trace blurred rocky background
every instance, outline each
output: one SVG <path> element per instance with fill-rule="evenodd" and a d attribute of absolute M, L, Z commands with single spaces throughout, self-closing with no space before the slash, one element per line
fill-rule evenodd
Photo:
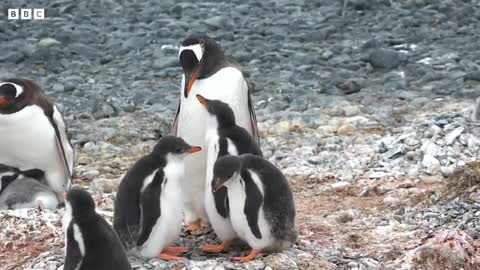
<path fill-rule="evenodd" d="M 75 173 L 76 183 L 90 188 L 104 216 L 111 218 L 113 197 L 120 177 L 137 158 L 147 152 L 159 136 L 167 134 L 176 109 L 181 72 L 177 62 L 177 44 L 190 33 L 205 33 L 214 38 L 243 65 L 246 75 L 254 84 L 253 96 L 265 155 L 286 173 L 295 193 L 301 238 L 295 246 L 280 254 L 265 255 L 246 264 L 228 262 L 228 256 L 241 252 L 237 249 L 219 258 L 207 256 L 194 248 L 186 262 L 169 263 L 158 260 L 146 262 L 132 260 L 134 269 L 479 269 L 477 246 L 480 235 L 480 164 L 480 122 L 473 117 L 475 101 L 480 95 L 480 0 L 354 0 L 176 1 L 105 0 L 91 1 L 56 0 L 2 0 L 0 8 L 45 8 L 46 20 L 8 21 L 5 13 L 0 15 L 0 78 L 23 77 L 37 81 L 57 103 L 65 117 L 69 131 L 78 151 Z M 64 210 L 0 213 L 0 269 L 63 269 L 63 237 L 59 221 Z M 212 232 L 200 236 L 182 235 L 181 244 L 193 247 L 214 240 Z"/>

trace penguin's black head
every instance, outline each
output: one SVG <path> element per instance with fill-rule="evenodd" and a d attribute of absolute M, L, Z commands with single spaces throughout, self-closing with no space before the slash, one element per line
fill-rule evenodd
<path fill-rule="evenodd" d="M 228 104 L 223 102 L 219 100 L 212 100 L 204 98 L 202 95 L 197 94 L 196 96 L 198 100 L 207 110 L 209 114 L 215 117 L 220 128 L 226 128 L 235 125 L 235 116 L 233 111 Z"/>
<path fill-rule="evenodd" d="M 213 171 L 214 177 L 213 182 L 215 191 L 216 191 L 226 184 L 229 180 L 234 180 L 235 176 L 239 173 L 241 166 L 240 158 L 237 156 L 228 155 L 220 158 L 215 162 Z"/>
<path fill-rule="evenodd" d="M 8 166 L 3 164 L 0 164 L 0 193 L 11 183 L 19 177 L 20 172 L 17 168 Z"/>
<path fill-rule="evenodd" d="M 219 60 L 223 59 L 224 53 L 221 47 L 212 39 L 206 36 L 198 35 L 192 35 L 180 43 L 179 56 L 179 61 L 185 76 L 184 97 L 187 98 L 192 87 L 196 79 L 204 79 L 212 71 Z"/>
<path fill-rule="evenodd" d="M 67 191 L 64 198 L 66 202 L 67 211 L 71 211 L 72 216 L 76 216 L 91 213 L 95 210 L 95 204 L 93 199 L 87 191 L 82 188 L 78 187 L 73 187 Z"/>
<path fill-rule="evenodd" d="M 172 156 L 180 158 L 185 156 L 189 154 L 201 151 L 201 147 L 196 146 L 192 146 L 185 142 L 182 138 L 169 135 L 163 137 L 159 139 L 152 152 L 153 154 L 158 155 L 165 157 Z"/>
<path fill-rule="evenodd" d="M 0 83 L 0 109 L 2 108 L 6 108 L 12 106 L 16 101 L 16 100 L 20 98 L 24 92 L 24 88 L 18 80 L 9 80 L 1 82 Z"/>

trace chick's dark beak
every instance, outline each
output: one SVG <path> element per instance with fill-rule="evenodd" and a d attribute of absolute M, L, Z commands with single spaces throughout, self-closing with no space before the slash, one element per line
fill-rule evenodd
<path fill-rule="evenodd" d="M 220 178 L 216 178 L 213 180 L 215 184 L 214 187 L 214 192 L 216 192 L 221 188 L 222 188 L 227 180 L 228 179 Z"/>
<path fill-rule="evenodd" d="M 202 95 L 198 94 L 197 93 L 196 97 L 200 103 L 201 104 L 206 108 L 208 109 L 208 105 L 206 100 Z"/>

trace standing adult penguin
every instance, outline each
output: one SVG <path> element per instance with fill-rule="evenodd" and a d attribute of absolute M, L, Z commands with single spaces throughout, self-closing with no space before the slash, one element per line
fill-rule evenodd
<path fill-rule="evenodd" d="M 246 257 L 233 257 L 232 260 L 248 261 L 254 258 L 260 252 L 265 250 L 272 251 L 280 251 L 292 245 L 297 240 L 297 232 L 295 226 L 295 207 L 292 193 L 285 177 L 273 164 L 259 156 L 248 154 L 238 156 L 225 156 L 217 160 L 214 166 L 215 189 L 217 190 L 223 186 L 227 187 L 229 202 L 230 216 L 234 230 L 240 238 L 247 242 L 252 249 Z"/>
<path fill-rule="evenodd" d="M 215 191 L 213 183 L 213 167 L 217 159 L 226 155 L 240 155 L 249 153 L 262 156 L 262 152 L 252 136 L 243 128 L 236 124 L 235 116 L 233 111 L 228 104 L 221 101 L 208 99 L 199 94 L 195 95 L 200 103 L 204 106 L 208 113 L 206 124 L 206 138 L 208 155 L 207 160 L 207 167 L 205 189 L 205 207 L 208 217 L 215 232 L 222 241 L 221 245 L 205 245 L 201 248 L 207 252 L 220 252 L 227 248 L 232 240 L 237 237 L 232 225 L 229 215 L 229 203 L 226 187 L 222 187 Z"/>
<path fill-rule="evenodd" d="M 74 151 L 67 135 L 63 118 L 58 109 L 37 84 L 29 80 L 21 79 L 8 79 L 0 82 L 0 163 L 23 170 L 40 170 L 44 172 L 47 184 L 58 194 L 66 190 L 70 184 L 73 167 Z"/>
<path fill-rule="evenodd" d="M 95 210 L 95 204 L 92 198 L 88 192 L 78 187 L 75 187 L 67 191 L 65 198 L 65 213 L 63 219 L 63 225 L 65 236 L 66 254 L 65 259 L 64 270 L 126 270 L 130 270 L 131 266 L 124 250 L 117 236 L 110 226 Z"/>
<path fill-rule="evenodd" d="M 196 100 L 195 95 L 199 94 L 207 96 L 212 99 L 220 100 L 228 104 L 234 112 L 238 125 L 246 129 L 258 142 L 259 138 L 256 119 L 248 84 L 243 75 L 238 63 L 230 57 L 226 56 L 222 48 L 212 39 L 206 36 L 199 36 L 195 35 L 187 38 L 182 42 L 179 51 L 179 61 L 184 73 L 181 84 L 179 104 L 172 128 L 172 133 L 196 145 L 205 146 L 205 121 L 207 113 Z M 208 223 L 204 202 L 206 163 L 207 156 L 205 152 L 188 158 L 189 169 L 184 176 L 189 181 L 183 181 L 185 223 L 189 225 L 186 230 L 200 229 L 201 221 Z"/>
<path fill-rule="evenodd" d="M 149 258 L 158 257 L 167 260 L 181 259 L 177 255 L 188 250 L 181 247 L 169 247 L 179 236 L 181 230 L 182 216 L 182 195 L 180 185 L 184 171 L 184 159 L 189 154 L 199 152 L 202 148 L 188 145 L 182 138 L 171 136 L 165 136 L 160 139 L 150 154 L 143 157 L 132 166 L 121 181 L 114 204 L 114 213 L 113 226 L 125 247 L 130 251 L 143 257 Z"/>

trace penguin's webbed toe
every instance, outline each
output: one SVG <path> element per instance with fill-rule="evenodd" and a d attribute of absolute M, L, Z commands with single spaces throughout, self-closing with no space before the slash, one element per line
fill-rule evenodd
<path fill-rule="evenodd" d="M 256 250 L 252 249 L 249 254 L 243 257 L 231 257 L 230 260 L 235 261 L 241 261 L 245 262 L 249 261 L 253 259 L 257 256 L 258 252 Z"/>
<path fill-rule="evenodd" d="M 177 256 L 167 253 L 161 253 L 159 256 L 159 258 L 167 261 L 180 260 L 184 259 L 183 257 Z"/>
<path fill-rule="evenodd" d="M 217 245 L 207 244 L 202 246 L 202 251 L 210 253 L 220 253 L 227 249 L 230 243 L 230 241 L 222 241 L 222 243 Z"/>
<path fill-rule="evenodd" d="M 162 253 L 173 255 L 178 255 L 182 253 L 188 252 L 189 250 L 188 248 L 184 247 L 168 247 L 164 249 Z"/>

